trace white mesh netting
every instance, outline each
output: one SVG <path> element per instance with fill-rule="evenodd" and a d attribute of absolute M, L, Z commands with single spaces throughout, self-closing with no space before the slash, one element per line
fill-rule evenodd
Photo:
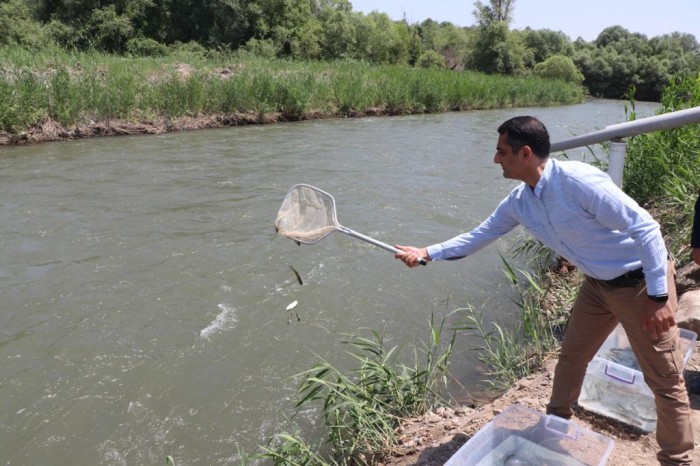
<path fill-rule="evenodd" d="M 299 242 L 312 244 L 319 241 L 338 227 L 336 216 L 334 199 L 331 195 L 312 186 L 299 184 L 292 187 L 285 197 L 276 217 L 275 224 L 278 233 Z"/>

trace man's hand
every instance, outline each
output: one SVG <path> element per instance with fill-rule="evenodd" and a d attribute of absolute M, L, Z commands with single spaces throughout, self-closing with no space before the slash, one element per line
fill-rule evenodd
<path fill-rule="evenodd" d="M 396 248 L 400 250 L 400 252 L 395 254 L 395 258 L 403 261 L 409 267 L 415 267 L 420 265 L 420 260 L 423 259 L 429 262 L 431 259 L 428 254 L 426 248 L 419 248 L 408 246 L 395 245 Z"/>
<path fill-rule="evenodd" d="M 648 332 L 654 340 L 658 339 L 659 335 L 660 334 L 667 331 L 676 324 L 674 313 L 668 301 L 664 303 L 647 300 L 647 304 L 645 310 L 643 328 Z"/>

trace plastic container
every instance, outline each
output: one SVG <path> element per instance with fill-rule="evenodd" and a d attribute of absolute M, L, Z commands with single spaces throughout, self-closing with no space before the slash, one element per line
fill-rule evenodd
<path fill-rule="evenodd" d="M 615 419 L 646 432 L 653 432 L 656 428 L 657 417 L 654 396 L 644 381 L 643 375 L 629 343 L 627 336 L 622 326 L 618 325 L 608 337 L 594 358 L 589 364 L 578 401 L 578 405 L 589 411 Z M 681 348 L 684 355 L 684 367 L 691 355 L 697 339 L 697 333 L 680 328 Z"/>
<path fill-rule="evenodd" d="M 604 466 L 615 444 L 612 439 L 579 426 L 573 422 L 538 412 L 514 403 L 480 430 L 448 460 L 445 466 L 485 466 L 508 465 L 531 466 Z"/>

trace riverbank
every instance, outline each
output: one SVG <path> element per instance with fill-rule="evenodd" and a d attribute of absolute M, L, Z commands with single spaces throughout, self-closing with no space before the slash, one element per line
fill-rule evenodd
<path fill-rule="evenodd" d="M 521 380 L 512 388 L 488 404 L 478 407 L 441 408 L 430 412 L 421 418 L 407 421 L 400 426 L 398 447 L 382 466 L 436 466 L 443 465 L 471 437 L 506 408 L 516 403 L 544 413 L 549 398 L 556 359 L 547 360 L 542 370 Z M 607 466 L 658 466 L 655 455 L 659 448 L 654 433 L 642 433 L 622 423 L 596 415 L 577 408 L 572 419 L 577 425 L 613 438 L 614 448 L 608 461 Z M 696 346 L 686 368 L 686 384 L 689 389 L 692 421 L 696 439 L 700 439 L 700 352 Z M 693 459 L 694 464 L 700 464 L 700 446 L 696 443 Z"/>
<path fill-rule="evenodd" d="M 403 421 L 397 431 L 399 435 L 397 446 L 388 456 L 382 466 L 437 466 L 445 464 L 458 449 L 491 420 L 509 406 L 519 404 L 544 413 L 551 393 L 556 356 L 545 360 L 540 370 L 520 380 L 510 388 L 490 402 L 478 405 L 436 409 L 419 418 Z M 658 448 L 654 433 L 645 433 L 618 421 L 586 411 L 577 407 L 572 420 L 581 427 L 611 437 L 614 441 L 614 448 L 608 461 L 607 466 L 653 466 L 658 464 L 655 456 Z M 700 290 L 700 282 L 697 277 L 700 270 L 691 264 L 681 269 L 677 277 L 677 288 L 680 293 L 687 292 L 690 300 L 682 300 L 678 315 L 679 326 L 697 331 L 697 317 L 700 313 L 696 297 Z M 693 464 L 700 464 L 700 446 L 697 441 L 700 437 L 700 348 L 696 343 L 685 369 L 685 378 L 690 400 L 691 415 L 696 441 L 696 449 L 693 456 Z M 683 318 L 688 318 L 688 305 L 695 306 L 692 310 L 694 317 L 683 322 Z"/>
<path fill-rule="evenodd" d="M 15 144 L 123 134 L 158 134 L 163 132 L 324 118 L 343 118 L 370 115 L 400 115 L 514 107 L 567 105 L 582 102 L 586 91 L 578 85 L 530 76 L 513 77 L 443 69 L 425 69 L 394 65 L 376 65 L 355 61 L 307 62 L 257 58 L 241 54 L 215 60 L 194 56 L 173 56 L 161 58 L 126 58 L 94 53 L 65 53 L 58 56 L 0 47 L 0 144 Z"/>
<path fill-rule="evenodd" d="M 109 120 L 76 125 L 68 127 L 64 126 L 52 119 L 47 119 L 31 126 L 24 131 L 13 133 L 0 130 L 0 145 L 14 145 L 51 142 L 97 137 L 135 135 L 162 134 L 172 132 L 230 127 L 253 124 L 266 124 L 284 121 L 279 113 L 265 115 L 236 113 L 228 115 L 213 115 L 194 117 L 183 117 L 173 120 L 161 119 L 139 122 L 131 122 L 123 120 Z"/>
<path fill-rule="evenodd" d="M 223 128 L 250 125 L 267 124 L 296 121 L 341 118 L 335 114 L 314 113 L 291 117 L 278 112 L 262 114 L 249 112 L 245 113 L 206 115 L 194 117 L 185 116 L 172 120 L 162 118 L 148 121 L 134 122 L 116 119 L 75 125 L 67 127 L 52 119 L 48 118 L 31 126 L 25 130 L 15 133 L 0 130 L 0 145 L 17 145 L 52 142 L 98 137 L 137 135 L 151 135 L 194 130 Z M 357 118 L 371 116 L 389 116 L 396 115 L 384 108 L 370 108 L 363 111 L 354 111 L 343 117 L 350 118 Z"/>

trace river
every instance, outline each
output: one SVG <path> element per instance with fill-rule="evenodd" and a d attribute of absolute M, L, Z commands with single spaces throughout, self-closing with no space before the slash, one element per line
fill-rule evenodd
<path fill-rule="evenodd" d="M 626 120 L 622 101 L 592 100 L 576 106 L 496 110 L 410 116 L 315 121 L 132 137 L 119 137 L 0 148 L 0 462 L 9 465 L 129 465 L 162 464 L 168 454 L 180 465 L 235 464 L 239 449 L 250 452 L 281 430 L 314 430 L 315 414 L 308 412 L 290 420 L 299 374 L 322 358 L 342 368 L 350 365 L 345 336 L 376 328 L 390 345 L 410 346 L 427 337 L 431 311 L 439 319 L 455 308 L 471 303 L 492 321 L 512 323 L 518 314 L 497 253 L 506 252 L 516 233 L 465 260 L 409 269 L 384 250 L 336 232 L 315 245 L 299 245 L 274 233 L 273 222 L 286 191 L 296 182 L 310 183 L 335 195 L 339 223 L 385 242 L 422 246 L 446 239 L 478 224 L 516 184 L 503 178 L 493 159 L 499 123 L 518 114 L 534 114 L 546 123 L 555 142 Z M 453 358 L 452 371 L 459 384 L 475 388 L 483 377 L 472 348 L 480 342 L 462 334 Z M 658 105 L 638 103 L 637 112 L 650 117 Z M 568 152 L 572 158 L 587 152 L 582 149 Z M 292 312 L 285 310 L 292 301 L 299 302 Z M 301 286 L 291 267 L 300 272 Z"/>

